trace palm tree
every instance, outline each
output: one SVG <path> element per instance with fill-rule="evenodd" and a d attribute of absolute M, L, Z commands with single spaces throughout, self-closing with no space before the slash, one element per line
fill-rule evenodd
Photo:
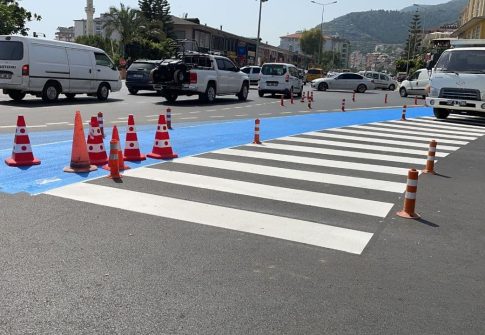
<path fill-rule="evenodd" d="M 120 51 L 122 56 L 125 56 L 125 46 L 133 40 L 137 33 L 139 28 L 141 18 L 139 10 L 133 9 L 128 6 L 126 6 L 122 3 L 120 3 L 120 8 L 110 7 L 110 11 L 106 16 L 107 20 L 103 27 L 107 30 L 107 35 L 111 37 L 114 32 L 117 32 L 120 36 Z"/>

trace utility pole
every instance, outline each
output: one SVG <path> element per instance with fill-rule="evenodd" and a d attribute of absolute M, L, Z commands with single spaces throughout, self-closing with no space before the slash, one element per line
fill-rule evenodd
<path fill-rule="evenodd" d="M 255 61 L 256 65 L 261 65 L 260 62 L 259 56 L 260 40 L 260 31 L 261 21 L 262 7 L 262 3 L 267 1 L 269 0 L 259 0 L 260 4 L 259 9 L 259 13 L 258 28 L 256 46 L 256 51 L 255 56 L 256 60 Z"/>
<path fill-rule="evenodd" d="M 312 0 L 312 1 L 309 2 L 322 6 L 322 10 L 320 30 L 320 34 L 319 53 L 319 63 L 320 65 L 322 60 L 321 58 L 322 54 L 323 42 L 323 24 L 324 12 L 325 6 L 337 3 L 337 1 L 335 1 L 327 3 L 320 3 Z M 333 50 L 333 45 L 332 48 Z"/>

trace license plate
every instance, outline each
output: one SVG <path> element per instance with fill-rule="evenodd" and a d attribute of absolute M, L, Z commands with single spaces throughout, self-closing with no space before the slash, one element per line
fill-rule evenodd
<path fill-rule="evenodd" d="M 267 86 L 278 86 L 278 83 L 276 82 L 267 82 Z"/>
<path fill-rule="evenodd" d="M 0 79 L 11 79 L 12 75 L 8 73 L 0 73 Z"/>
<path fill-rule="evenodd" d="M 134 74 L 133 77 L 136 78 L 143 78 L 143 75 L 141 74 Z"/>
<path fill-rule="evenodd" d="M 467 104 L 467 102 L 463 100 L 449 100 L 448 99 L 447 104 L 451 106 L 455 105 L 462 106 L 466 106 Z"/>

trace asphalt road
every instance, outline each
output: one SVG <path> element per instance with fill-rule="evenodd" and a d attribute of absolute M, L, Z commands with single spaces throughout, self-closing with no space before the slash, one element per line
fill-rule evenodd
<path fill-rule="evenodd" d="M 439 123 L 430 118 L 417 118 L 405 123 L 383 122 L 333 129 L 267 141 L 262 147 L 248 146 L 208 153 L 170 163 L 130 170 L 119 184 L 103 178 L 76 185 L 37 196 L 0 194 L 0 298 L 0 334 L 480 334 L 485 332 L 485 287 L 483 206 L 485 122 L 478 118 L 457 117 Z M 29 131 L 69 129 L 68 124 L 46 125 L 54 122 L 70 122 L 77 106 L 88 116 L 106 105 L 107 122 L 116 122 L 134 112 L 140 123 L 151 123 L 156 114 L 167 107 L 156 95 L 132 96 L 120 94 L 119 101 L 97 104 L 92 102 L 75 105 L 61 103 L 45 108 L 37 101 L 27 101 L 22 108 L 29 124 L 42 126 Z M 251 118 L 267 113 L 264 117 L 310 114 L 301 104 L 280 107 L 278 99 L 260 98 L 252 91 L 250 102 L 238 103 L 228 96 L 210 107 L 188 99 L 172 105 L 175 123 L 190 115 L 200 117 L 184 121 L 193 122 Z M 402 193 L 397 189 L 405 183 L 405 171 L 425 158 L 428 138 L 439 138 L 438 175 L 420 175 L 417 210 L 423 217 L 418 221 L 398 218 L 393 214 L 402 208 Z M 351 232 L 364 249 L 344 250 L 348 243 L 324 247 L 315 245 L 342 231 L 321 232 L 323 226 L 346 229 L 341 237 Z M 348 92 L 315 92 L 315 110 L 328 111 L 339 109 L 342 97 L 352 97 Z M 354 107 L 384 107 L 384 91 L 358 95 Z M 9 126 L 18 110 L 0 98 L 2 125 Z M 414 99 L 403 99 L 391 92 L 388 106 L 399 106 Z M 310 181 L 317 175 L 324 180 L 318 183 Z M 190 217 L 196 208 L 201 217 Z M 171 173 L 171 179 L 155 180 Z M 218 224 L 203 223 L 205 217 Z M 224 228 L 239 223 L 239 229 Z M 357 113 L 365 118 L 366 108 Z M 351 113 L 340 116 L 349 118 L 357 116 Z M 190 175 L 200 176 L 194 182 Z M 300 220 L 301 230 L 294 220 Z"/>
<path fill-rule="evenodd" d="M 57 103 L 47 105 L 41 99 L 29 95 L 20 103 L 15 103 L 6 95 L 0 93 L 0 112 L 2 116 L 0 123 L 0 133 L 8 133 L 15 129 L 18 114 L 24 115 L 30 131 L 41 131 L 71 129 L 75 111 L 80 111 L 85 122 L 91 116 L 103 111 L 106 126 L 125 124 L 129 114 L 134 114 L 138 124 L 156 124 L 157 116 L 168 108 L 172 109 L 172 122 L 181 123 L 249 119 L 296 115 L 303 113 L 341 111 L 342 99 L 346 99 L 346 110 L 373 108 L 382 108 L 399 107 L 405 104 L 411 106 L 415 103 L 414 97 L 401 98 L 397 91 L 392 92 L 377 90 L 355 95 L 355 102 L 352 101 L 352 91 L 334 91 L 322 92 L 314 91 L 314 102 L 309 110 L 307 102 L 301 103 L 296 97 L 293 106 L 289 100 L 284 102 L 285 107 L 280 107 L 280 98 L 267 95 L 261 99 L 258 95 L 256 87 L 252 86 L 248 100 L 244 102 L 239 102 L 236 96 L 223 96 L 218 98 L 214 105 L 202 104 L 198 101 L 197 96 L 187 97 L 180 97 L 174 104 L 167 103 L 165 99 L 152 92 L 142 91 L 136 96 L 130 95 L 124 85 L 122 90 L 111 94 L 109 100 L 104 103 L 99 103 L 96 98 L 83 95 L 76 97 L 75 101 L 70 101 L 61 95 Z M 305 87 L 305 93 L 312 90 L 308 83 Z M 423 100 L 418 99 L 417 103 L 423 106 Z M 389 95 L 388 100 L 385 104 L 385 94 Z"/>

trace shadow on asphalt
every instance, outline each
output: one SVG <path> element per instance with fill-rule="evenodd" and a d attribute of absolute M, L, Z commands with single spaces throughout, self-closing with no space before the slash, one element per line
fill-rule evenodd
<path fill-rule="evenodd" d="M 123 99 L 108 98 L 108 101 L 100 101 L 96 98 L 90 97 L 82 97 L 73 99 L 61 98 L 55 102 L 51 103 L 47 103 L 40 99 L 35 99 L 18 102 L 11 100 L 4 101 L 0 101 L 0 106 L 21 107 L 28 108 L 32 108 L 54 106 L 60 106 L 83 105 L 93 105 L 101 103 L 106 103 L 124 101 Z"/>
<path fill-rule="evenodd" d="M 440 226 L 436 224 L 422 218 L 418 219 L 416 221 L 429 226 L 435 228 L 441 227 Z"/>

